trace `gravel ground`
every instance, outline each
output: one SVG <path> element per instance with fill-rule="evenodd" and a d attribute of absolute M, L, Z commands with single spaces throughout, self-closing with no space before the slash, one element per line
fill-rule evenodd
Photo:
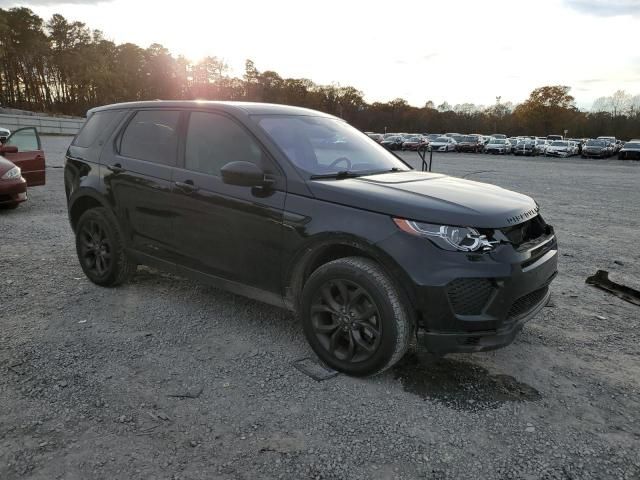
<path fill-rule="evenodd" d="M 538 200 L 547 221 L 556 227 L 561 249 L 560 270 L 549 307 L 527 325 L 512 346 L 494 352 L 433 358 L 422 352 L 412 352 L 394 369 L 369 380 L 340 376 L 318 383 L 292 367 L 292 361 L 311 355 L 295 318 L 286 312 L 174 276 L 141 267 L 131 284 L 115 289 L 98 288 L 85 278 L 75 258 L 73 237 L 67 221 L 63 185 L 62 156 L 69 138 L 44 138 L 49 165 L 46 186 L 30 190 L 30 200 L 14 211 L 0 211 L 0 478 L 69 479 L 303 479 L 476 478 L 499 479 L 640 479 L 640 359 L 639 308 L 583 283 L 598 268 L 609 270 L 613 280 L 639 288 L 640 163 L 446 154 L 436 155 L 433 170 L 496 184 L 529 194 Z"/>

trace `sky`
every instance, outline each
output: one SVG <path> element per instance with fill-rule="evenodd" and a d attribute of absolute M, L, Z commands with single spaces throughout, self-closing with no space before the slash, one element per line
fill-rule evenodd
<path fill-rule="evenodd" d="M 502 101 L 522 102 L 536 86 L 568 84 L 579 108 L 589 109 L 595 99 L 621 89 L 633 95 L 640 95 L 640 0 L 449 0 L 445 1 L 251 0 L 217 1 L 177 0 L 66 0 L 0 0 L 0 7 L 27 6 L 47 20 L 55 12 L 103 31 L 106 37 L 118 43 L 130 42 L 146 47 L 152 43 L 161 43 L 175 55 L 181 54 L 192 60 L 211 55 L 224 59 L 233 74 L 242 75 L 245 59 L 252 59 L 259 71 L 274 70 L 284 77 L 308 78 L 319 84 L 351 85 L 362 91 L 367 101 L 388 101 L 401 96 L 414 106 L 423 106 L 426 101 L 491 105 L 499 95 Z"/>

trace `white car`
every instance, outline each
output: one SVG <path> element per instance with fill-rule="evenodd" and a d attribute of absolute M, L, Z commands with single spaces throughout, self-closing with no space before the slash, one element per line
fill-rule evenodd
<path fill-rule="evenodd" d="M 453 138 L 445 136 L 441 136 L 430 142 L 430 146 L 433 151 L 446 152 L 455 151 L 457 143 Z"/>
<path fill-rule="evenodd" d="M 540 154 L 544 155 L 548 146 L 548 140 L 539 138 L 535 140 L 535 145 L 534 147 L 537 153 Z"/>
<path fill-rule="evenodd" d="M 11 134 L 10 130 L 3 128 L 0 127 L 0 142 L 3 143 L 5 142 L 10 135 Z"/>
<path fill-rule="evenodd" d="M 572 142 L 564 141 L 552 141 L 548 146 L 545 153 L 545 156 L 568 157 L 574 155 L 574 146 L 571 145 Z"/>

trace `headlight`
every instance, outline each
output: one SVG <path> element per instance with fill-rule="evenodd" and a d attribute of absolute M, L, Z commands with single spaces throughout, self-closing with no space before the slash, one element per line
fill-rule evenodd
<path fill-rule="evenodd" d="M 21 171 L 19 167 L 15 166 L 5 173 L 1 178 L 4 180 L 17 179 L 21 177 Z"/>
<path fill-rule="evenodd" d="M 392 219 L 399 228 L 405 232 L 413 235 L 427 238 L 440 248 L 451 251 L 461 251 L 465 252 L 480 251 L 489 251 L 494 249 L 495 245 L 500 242 L 494 241 L 489 241 L 485 235 L 481 235 L 477 230 L 469 227 L 459 227 L 443 225 L 437 225 L 397 218 Z"/>

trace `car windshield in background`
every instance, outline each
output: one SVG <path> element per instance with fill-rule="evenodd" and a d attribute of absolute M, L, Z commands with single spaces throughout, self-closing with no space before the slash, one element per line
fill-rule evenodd
<path fill-rule="evenodd" d="M 553 141 L 551 144 L 551 146 L 566 147 L 568 146 L 568 142 L 560 141 Z"/>
<path fill-rule="evenodd" d="M 493 144 L 505 144 L 506 142 L 506 140 L 502 139 L 493 139 L 488 143 Z"/>
<path fill-rule="evenodd" d="M 595 146 L 602 147 L 606 146 L 606 142 L 605 142 L 601 140 L 590 140 L 586 142 L 586 146 Z"/>
<path fill-rule="evenodd" d="M 465 142 L 476 142 L 477 140 L 477 138 L 472 136 L 467 136 L 462 140 Z"/>
<path fill-rule="evenodd" d="M 311 116 L 279 116 L 263 116 L 258 122 L 260 126 L 273 140 L 293 164 L 311 176 L 316 175 L 335 174 L 346 171 L 355 174 L 379 173 L 395 169 L 405 171 L 411 169 L 391 153 L 342 120 L 332 118 Z"/>
<path fill-rule="evenodd" d="M 634 149 L 640 149 L 640 143 L 636 142 L 627 142 L 624 146 L 625 149 L 633 148 Z"/>
<path fill-rule="evenodd" d="M 448 143 L 449 141 L 449 137 L 439 137 L 434 140 L 435 143 Z"/>
<path fill-rule="evenodd" d="M 418 137 L 411 137 L 406 141 L 409 142 L 420 142 L 420 138 Z"/>

